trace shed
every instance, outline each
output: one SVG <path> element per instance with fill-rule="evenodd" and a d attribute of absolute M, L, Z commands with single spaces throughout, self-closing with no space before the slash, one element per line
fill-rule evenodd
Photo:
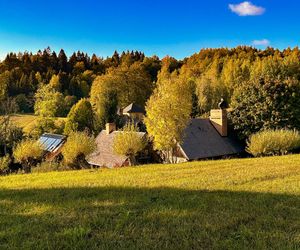
<path fill-rule="evenodd" d="M 39 142 L 40 142 L 45 152 L 45 156 L 46 160 L 52 160 L 61 153 L 62 148 L 66 140 L 66 136 L 62 135 L 45 133 L 39 138 Z"/>

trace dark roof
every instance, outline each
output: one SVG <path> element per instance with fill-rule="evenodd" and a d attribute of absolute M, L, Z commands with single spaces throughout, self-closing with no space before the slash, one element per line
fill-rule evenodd
<path fill-rule="evenodd" d="M 39 140 L 41 144 L 45 151 L 50 152 L 54 152 L 57 150 L 64 144 L 66 137 L 62 135 L 52 134 L 43 134 L 40 138 Z"/>
<path fill-rule="evenodd" d="M 144 115 L 145 111 L 144 108 L 141 107 L 134 103 L 132 103 L 123 109 L 123 113 L 143 113 Z"/>
<path fill-rule="evenodd" d="M 183 143 L 180 146 L 188 161 L 189 160 L 194 160 L 232 155 L 240 153 L 243 151 L 243 147 L 232 137 L 222 137 L 217 131 L 211 123 L 209 119 L 192 119 L 190 123 L 185 130 Z"/>
<path fill-rule="evenodd" d="M 107 134 L 106 130 L 102 130 L 96 139 L 97 148 L 95 152 L 94 152 L 89 156 L 87 158 L 88 163 L 92 165 L 103 167 L 113 168 L 114 167 L 122 167 L 128 158 L 125 156 L 121 156 L 114 153 L 113 148 L 113 142 L 115 137 L 118 133 L 122 133 L 122 131 L 114 131 L 109 134 Z M 146 133 L 141 132 L 137 132 L 141 137 L 145 136 Z"/>

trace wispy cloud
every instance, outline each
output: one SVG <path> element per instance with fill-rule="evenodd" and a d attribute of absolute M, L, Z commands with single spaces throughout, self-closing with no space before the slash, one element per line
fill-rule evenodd
<path fill-rule="evenodd" d="M 229 4 L 229 7 L 231 11 L 239 15 L 240 16 L 254 16 L 261 15 L 266 11 L 265 8 L 257 6 L 256 6 L 250 2 L 246 1 L 239 4 Z"/>
<path fill-rule="evenodd" d="M 257 46 L 269 46 L 270 45 L 270 41 L 267 39 L 263 39 L 261 40 L 254 40 L 252 43 L 252 45 Z"/>

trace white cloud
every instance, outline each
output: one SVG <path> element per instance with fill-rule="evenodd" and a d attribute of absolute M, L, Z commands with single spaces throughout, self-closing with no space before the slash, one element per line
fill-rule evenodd
<path fill-rule="evenodd" d="M 229 4 L 229 7 L 231 11 L 239 15 L 240 16 L 254 16 L 261 15 L 265 12 L 265 8 L 253 5 L 251 2 L 246 1 L 239 4 Z"/>
<path fill-rule="evenodd" d="M 252 43 L 252 45 L 257 46 L 269 46 L 270 45 L 270 41 L 267 39 L 263 39 L 261 40 L 254 40 Z"/>

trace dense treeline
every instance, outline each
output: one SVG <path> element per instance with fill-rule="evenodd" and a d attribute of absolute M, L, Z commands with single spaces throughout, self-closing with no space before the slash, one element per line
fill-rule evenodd
<path fill-rule="evenodd" d="M 35 95 L 41 84 L 46 84 L 56 81 L 56 89 L 64 96 L 66 102 L 72 103 L 81 98 L 88 97 L 92 83 L 96 76 L 105 74 L 108 69 L 117 67 L 121 65 L 125 65 L 129 66 L 138 62 L 145 72 L 150 75 L 152 81 L 156 80 L 157 73 L 160 69 L 160 60 L 156 57 L 146 58 L 144 54 L 140 52 L 123 52 L 120 56 L 116 51 L 113 56 L 105 59 L 93 55 L 90 57 L 86 54 L 81 52 L 73 53 L 69 59 L 62 49 L 58 55 L 53 51 L 48 48 L 35 54 L 26 52 L 17 54 L 13 53 L 8 54 L 5 59 L 0 63 L 0 97 L 7 96 L 14 97 L 19 105 L 22 112 L 34 112 Z M 49 91 L 47 88 L 43 90 Z"/>
<path fill-rule="evenodd" d="M 260 50 L 249 47 L 239 47 L 232 49 L 204 49 L 188 58 L 181 61 L 168 57 L 161 60 L 156 56 L 146 57 L 142 52 L 124 52 L 120 55 L 116 52 L 110 57 L 104 59 L 94 55 L 90 56 L 80 51 L 68 58 L 62 49 L 58 54 L 48 48 L 35 54 L 26 52 L 17 54 L 11 53 L 0 63 L 0 96 L 5 96 L 15 97 L 18 104 L 23 112 L 34 112 L 35 95 L 42 83 L 46 85 L 52 81 L 56 81 L 56 90 L 64 96 L 67 111 L 59 113 L 65 116 L 72 105 L 81 98 L 89 97 L 91 86 L 96 77 L 103 75 L 102 80 L 108 82 L 109 75 L 119 77 L 119 81 L 123 81 L 123 85 L 115 91 L 126 91 L 141 87 L 127 75 L 135 74 L 134 70 L 139 71 L 139 75 L 134 75 L 152 86 L 145 86 L 151 90 L 156 86 L 152 83 L 157 81 L 157 75 L 163 65 L 168 65 L 169 71 L 180 70 L 181 74 L 194 81 L 196 102 L 194 105 L 201 114 L 207 112 L 213 107 L 214 108 L 222 95 L 230 103 L 234 90 L 244 82 L 261 78 L 272 80 L 300 79 L 300 65 L 299 61 L 300 53 L 298 48 L 281 51 L 271 48 Z M 144 104 L 149 96 L 149 91 L 145 93 L 140 93 L 137 102 Z M 130 97 L 126 99 L 123 95 L 121 103 L 125 101 L 134 101 Z"/>
<path fill-rule="evenodd" d="M 139 51 L 115 52 L 111 57 L 103 58 L 81 52 L 74 53 L 68 58 L 62 49 L 58 54 L 49 48 L 35 54 L 27 52 L 16 54 L 11 52 L 0 64 L 0 99 L 2 118 L 0 122 L 0 147 L 4 148 L 3 152 L 11 152 L 14 143 L 18 138 L 22 138 L 20 130 L 12 125 L 9 119 L 9 112 L 33 112 L 40 117 L 39 122 L 28 137 L 36 137 L 45 132 L 50 132 L 70 134 L 74 131 L 87 131 L 94 134 L 101 130 L 106 122 L 119 122 L 117 113 L 118 109 L 124 107 L 133 102 L 146 107 L 148 114 L 146 121 L 149 132 L 154 139 L 154 145 L 160 150 L 171 150 L 172 145 L 182 137 L 182 130 L 190 117 L 207 116 L 210 109 L 217 108 L 219 100 L 223 97 L 229 106 L 232 126 L 237 132 L 241 139 L 247 140 L 251 134 L 268 129 L 300 129 L 300 48 L 280 50 L 271 48 L 260 50 L 251 47 L 241 46 L 235 48 L 205 49 L 187 58 L 180 60 L 167 56 L 161 59 L 156 56 L 148 57 Z M 56 124 L 54 117 L 67 117 L 66 123 Z"/>

